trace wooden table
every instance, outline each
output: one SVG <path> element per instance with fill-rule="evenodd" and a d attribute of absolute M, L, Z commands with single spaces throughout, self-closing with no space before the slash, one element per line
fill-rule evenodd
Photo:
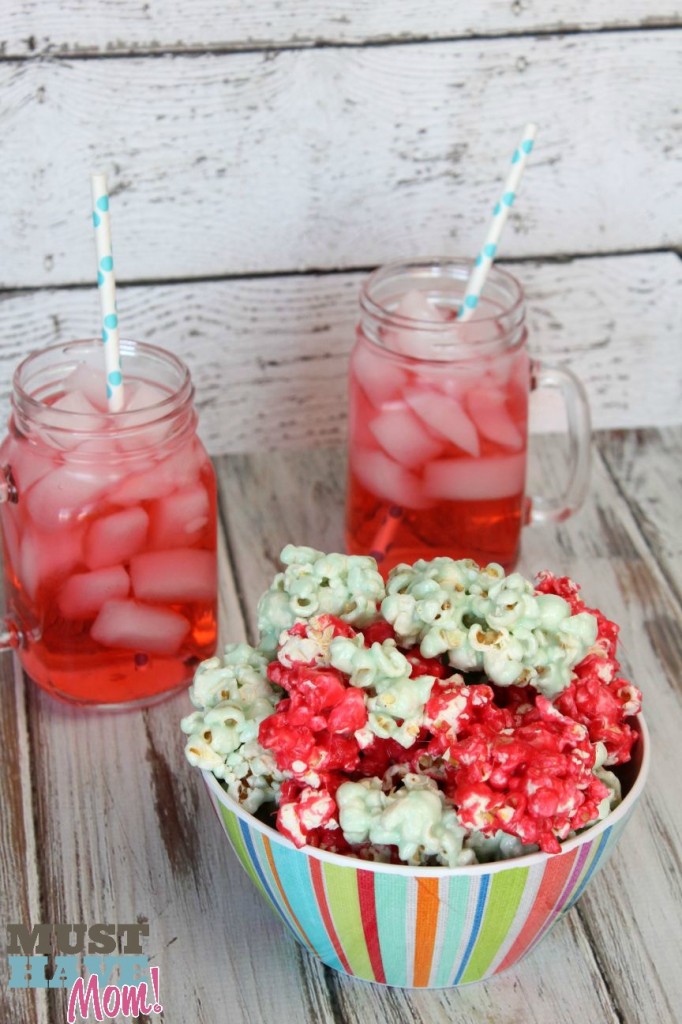
<path fill-rule="evenodd" d="M 520 570 L 529 576 L 544 566 L 580 581 L 585 597 L 621 624 L 623 670 L 643 689 L 654 754 L 649 786 L 617 851 L 574 908 L 519 968 L 489 983 L 452 990 L 410 992 L 355 982 L 320 965 L 292 940 L 253 889 L 225 841 L 198 774 L 185 762 L 179 720 L 191 708 L 184 692 L 151 709 L 124 714 L 86 713 L 55 703 L 14 670 L 9 655 L 2 662 L 4 693 L 0 714 L 1 879 L 0 1020 L 3 1024 L 63 1024 L 67 1017 L 64 991 L 7 988 L 6 922 L 148 922 L 144 951 L 159 968 L 165 1024 L 318 1024 L 418 1021 L 422 1024 L 675 1024 L 682 1013 L 682 901 L 680 783 L 682 776 L 682 650 L 680 644 L 682 546 L 679 475 L 680 430 L 595 434 L 592 490 L 586 506 L 577 517 L 557 527 L 527 529 Z M 221 611 L 223 640 L 252 639 L 256 600 L 276 570 L 278 552 L 288 540 L 334 551 L 342 549 L 343 452 L 320 450 L 218 458 L 221 511 Z M 551 482 L 556 458 L 549 446 L 535 443 L 533 474 Z"/>

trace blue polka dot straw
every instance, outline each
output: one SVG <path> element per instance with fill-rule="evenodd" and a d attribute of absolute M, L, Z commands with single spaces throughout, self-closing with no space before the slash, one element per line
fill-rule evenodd
<path fill-rule="evenodd" d="M 511 166 L 500 197 L 493 209 L 493 215 L 485 241 L 475 261 L 473 269 L 468 280 L 462 305 L 458 313 L 458 322 L 467 321 L 473 314 L 476 308 L 488 273 L 496 254 L 500 237 L 517 193 L 520 180 L 529 155 L 532 150 L 536 133 L 536 125 L 527 123 L 520 142 L 512 157 Z"/>
<path fill-rule="evenodd" d="M 101 319 L 100 328 L 105 358 L 102 386 L 106 391 L 109 412 L 119 412 L 123 407 L 123 379 L 120 370 L 120 351 L 118 317 L 116 306 L 116 295 L 109 212 L 109 200 L 106 176 L 102 174 L 94 174 L 92 178 L 93 218 L 98 262 L 97 279 L 100 297 Z"/>

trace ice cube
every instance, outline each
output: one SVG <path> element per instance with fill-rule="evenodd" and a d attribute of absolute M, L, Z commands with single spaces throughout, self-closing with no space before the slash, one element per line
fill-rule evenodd
<path fill-rule="evenodd" d="M 85 538 L 84 551 L 86 565 L 92 570 L 125 563 L 142 548 L 146 539 L 149 517 L 143 508 L 133 507 L 98 519 L 91 523 Z"/>
<path fill-rule="evenodd" d="M 192 546 L 207 524 L 210 516 L 210 506 L 209 497 L 204 487 L 196 485 L 189 488 L 175 492 L 155 502 L 150 509 L 149 547 L 159 549 L 187 546 Z"/>
<path fill-rule="evenodd" d="M 88 416 L 88 418 L 93 420 L 97 425 L 101 425 L 103 421 L 103 417 L 94 404 L 88 399 L 86 395 L 79 391 L 66 391 L 56 401 L 51 404 L 50 408 L 71 413 Z"/>
<path fill-rule="evenodd" d="M 200 449 L 191 442 L 175 450 L 165 458 L 149 460 L 141 465 L 139 460 L 135 459 L 135 471 L 122 480 L 112 495 L 112 501 L 119 505 L 136 504 L 143 500 L 151 500 L 161 498 L 175 490 L 186 487 L 198 481 L 203 459 Z"/>
<path fill-rule="evenodd" d="M 129 380 L 125 379 L 123 387 L 123 411 L 128 412 L 149 409 L 170 396 L 169 392 L 160 386 L 141 380 Z"/>
<path fill-rule="evenodd" d="M 378 450 L 357 449 L 352 453 L 351 460 L 352 468 L 361 483 L 374 495 L 397 505 L 412 509 L 426 508 L 432 503 L 424 493 L 420 478 Z"/>
<path fill-rule="evenodd" d="M 91 432 L 98 432 L 102 430 L 106 421 L 99 411 L 81 391 L 71 391 L 65 393 L 50 406 L 50 410 L 54 410 L 77 414 L 68 422 L 61 423 L 58 429 L 50 429 L 46 431 L 48 442 L 60 448 L 68 451 L 78 447 L 83 443 L 80 431 Z"/>
<path fill-rule="evenodd" d="M 171 656 L 177 653 L 190 628 L 190 624 L 185 617 L 170 609 L 150 607 L 136 601 L 112 599 L 103 604 L 90 631 L 91 638 L 108 648 L 128 648 L 132 651 Z"/>
<path fill-rule="evenodd" d="M 517 495 L 523 490 L 525 479 L 525 454 L 517 454 L 474 459 L 467 458 L 438 460 L 429 464 L 424 471 L 424 489 L 431 497 L 455 501 L 492 500 Z"/>
<path fill-rule="evenodd" d="M 451 396 L 431 391 L 408 390 L 405 394 L 406 402 L 428 427 L 471 455 L 478 456 L 480 449 L 479 439 L 476 428 L 458 400 Z"/>
<path fill-rule="evenodd" d="M 13 478 L 17 487 L 20 497 L 24 495 L 31 485 L 43 477 L 55 467 L 55 460 L 36 452 L 33 446 L 11 437 L 5 453 L 7 462 L 11 469 Z"/>
<path fill-rule="evenodd" d="M 130 588 L 130 580 L 123 566 L 119 565 L 84 573 L 78 573 L 71 576 L 60 589 L 57 600 L 60 613 L 67 619 L 87 618 L 96 614 L 107 600 L 127 598 Z"/>
<path fill-rule="evenodd" d="M 446 322 L 452 318 L 449 312 L 429 299 L 428 295 L 422 290 L 414 288 L 406 292 L 392 311 L 393 315 L 402 317 L 412 320 L 439 323 Z"/>
<path fill-rule="evenodd" d="M 125 451 L 137 449 L 142 445 L 151 448 L 162 445 L 171 433 L 172 425 L 163 418 L 163 411 L 158 404 L 169 397 L 169 392 L 159 386 L 142 381 L 135 381 L 126 386 L 124 410 L 117 415 L 117 426 L 123 428 L 135 428 L 126 431 L 118 440 L 120 449 Z M 160 422 L 154 422 L 144 425 L 150 420 L 160 420 Z"/>
<path fill-rule="evenodd" d="M 393 316 L 402 316 L 413 322 L 413 326 L 385 328 L 382 333 L 384 342 L 387 348 L 402 355 L 408 355 L 415 359 L 453 359 L 453 345 L 458 345 L 458 331 L 454 326 L 452 330 L 433 330 L 427 326 L 432 323 L 436 327 L 453 322 L 453 313 L 429 300 L 425 292 L 413 289 L 405 293 L 392 311 Z"/>
<path fill-rule="evenodd" d="M 351 361 L 351 372 L 374 407 L 380 410 L 383 404 L 396 398 L 409 377 L 406 372 L 392 363 L 390 356 L 382 355 L 380 346 L 375 346 L 376 352 L 364 344 L 359 344 L 354 351 Z"/>
<path fill-rule="evenodd" d="M 409 469 L 415 468 L 436 457 L 443 448 L 443 443 L 436 440 L 407 406 L 402 405 L 396 408 L 387 409 L 370 422 L 370 430 L 385 452 L 397 462 Z"/>
<path fill-rule="evenodd" d="M 63 384 L 64 391 L 70 393 L 79 393 L 100 412 L 108 412 L 106 388 L 106 379 L 104 368 L 100 370 L 83 362 L 78 364 L 72 372 L 64 379 Z"/>
<path fill-rule="evenodd" d="M 213 553 L 205 550 L 186 548 L 176 548 L 169 550 L 145 552 L 131 558 L 130 571 L 134 596 L 142 600 L 169 603 L 213 600 L 216 596 L 217 586 L 216 559 Z"/>
<path fill-rule="evenodd" d="M 40 586 L 46 583 L 56 583 L 60 577 L 68 575 L 82 563 L 82 546 L 84 529 L 77 524 L 73 529 L 61 531 L 58 540 L 50 533 L 35 529 L 30 526 L 25 530 L 21 543 L 18 575 L 25 590 L 30 599 L 34 601 Z"/>
<path fill-rule="evenodd" d="M 506 397 L 504 391 L 494 388 L 487 388 L 481 387 L 472 389 L 467 395 L 466 400 L 467 409 L 481 435 L 489 440 L 511 449 L 518 449 L 523 446 L 524 438 L 523 434 L 510 415 L 506 407 Z"/>
<path fill-rule="evenodd" d="M 57 467 L 37 481 L 26 494 L 26 507 L 33 522 L 41 528 L 52 529 L 67 526 L 122 476 L 121 468 L 100 460 L 87 463 L 74 461 Z"/>

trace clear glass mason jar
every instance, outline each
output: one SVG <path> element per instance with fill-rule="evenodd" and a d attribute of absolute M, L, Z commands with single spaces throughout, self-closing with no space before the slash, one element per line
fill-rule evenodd
<path fill-rule="evenodd" d="M 472 266 L 467 261 L 438 259 L 386 265 L 370 275 L 360 293 L 360 320 L 350 363 L 349 390 L 349 459 L 345 541 L 350 554 L 373 553 L 384 573 L 398 563 L 443 555 L 472 558 L 480 564 L 495 562 L 510 570 L 517 560 L 523 523 L 563 520 L 581 505 L 589 482 L 590 420 L 588 403 L 581 384 L 569 371 L 529 358 L 523 288 L 512 275 L 495 266 L 490 271 L 472 317 L 464 322 L 456 321 Z M 565 405 L 570 453 L 569 470 L 559 499 L 526 496 L 526 475 L 529 392 L 539 387 L 556 388 Z"/>
<path fill-rule="evenodd" d="M 151 703 L 190 681 L 197 663 L 215 652 L 217 631 L 216 485 L 212 464 L 196 432 L 197 422 L 190 371 L 178 357 L 152 345 L 125 340 L 120 343 L 124 376 L 124 410 L 111 414 L 107 409 L 100 340 L 82 340 L 54 346 L 27 356 L 14 374 L 8 435 L 0 448 L 0 503 L 7 619 L 2 644 L 14 647 L 28 676 L 54 696 L 81 705 L 117 707 Z"/>

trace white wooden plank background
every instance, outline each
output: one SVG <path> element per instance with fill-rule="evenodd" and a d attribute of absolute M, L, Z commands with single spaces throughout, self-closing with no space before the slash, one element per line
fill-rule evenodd
<path fill-rule="evenodd" d="M 301 0 L 291 5 L 272 0 L 245 3 L 241 0 L 193 0 L 190 17 L 184 5 L 155 0 L 142 4 L 137 0 L 55 0 L 1 0 L 6 9 L 0 30 L 0 55 L 26 55 L 50 52 L 74 52 L 78 53 L 237 48 L 320 45 L 325 42 L 353 44 L 358 42 L 557 31 L 611 27 L 678 25 L 682 18 L 677 0 L 594 0 L 589 5 L 579 0 L 486 0 L 484 4 L 454 3 L 450 0 L 435 0 L 422 6 L 411 0 L 376 0 L 372 4 L 357 0 Z"/>
<path fill-rule="evenodd" d="M 94 166 L 110 172 L 117 269 L 120 281 L 154 281 L 282 271 L 368 267 L 402 256 L 446 251 L 473 255 L 478 249 L 521 125 L 531 118 L 539 123 L 538 143 L 504 236 L 501 255 L 518 258 L 669 248 L 682 241 L 678 202 L 682 183 L 682 150 L 676 113 L 682 58 L 678 31 L 641 31 L 440 42 L 360 48 L 339 47 L 220 55 L 0 61 L 0 119 L 4 186 L 0 194 L 0 288 L 91 282 L 93 265 L 88 174 Z"/>
<path fill-rule="evenodd" d="M 190 364 L 196 387 L 202 434 L 212 453 L 274 447 L 302 447 L 343 442 L 346 433 L 346 360 L 354 340 L 358 293 L 364 273 L 192 282 L 120 289 L 119 312 L 131 335 L 177 351 Z M 676 255 L 662 253 L 574 260 L 570 262 L 511 265 L 528 292 L 530 347 L 535 356 L 570 366 L 588 388 L 596 428 L 671 424 L 679 421 L 682 403 L 679 340 L 676 326 L 682 301 L 682 265 Z M 99 302 L 94 287 L 8 293 L 0 297 L 0 420 L 6 419 L 12 371 L 24 350 L 92 334 Z"/>

